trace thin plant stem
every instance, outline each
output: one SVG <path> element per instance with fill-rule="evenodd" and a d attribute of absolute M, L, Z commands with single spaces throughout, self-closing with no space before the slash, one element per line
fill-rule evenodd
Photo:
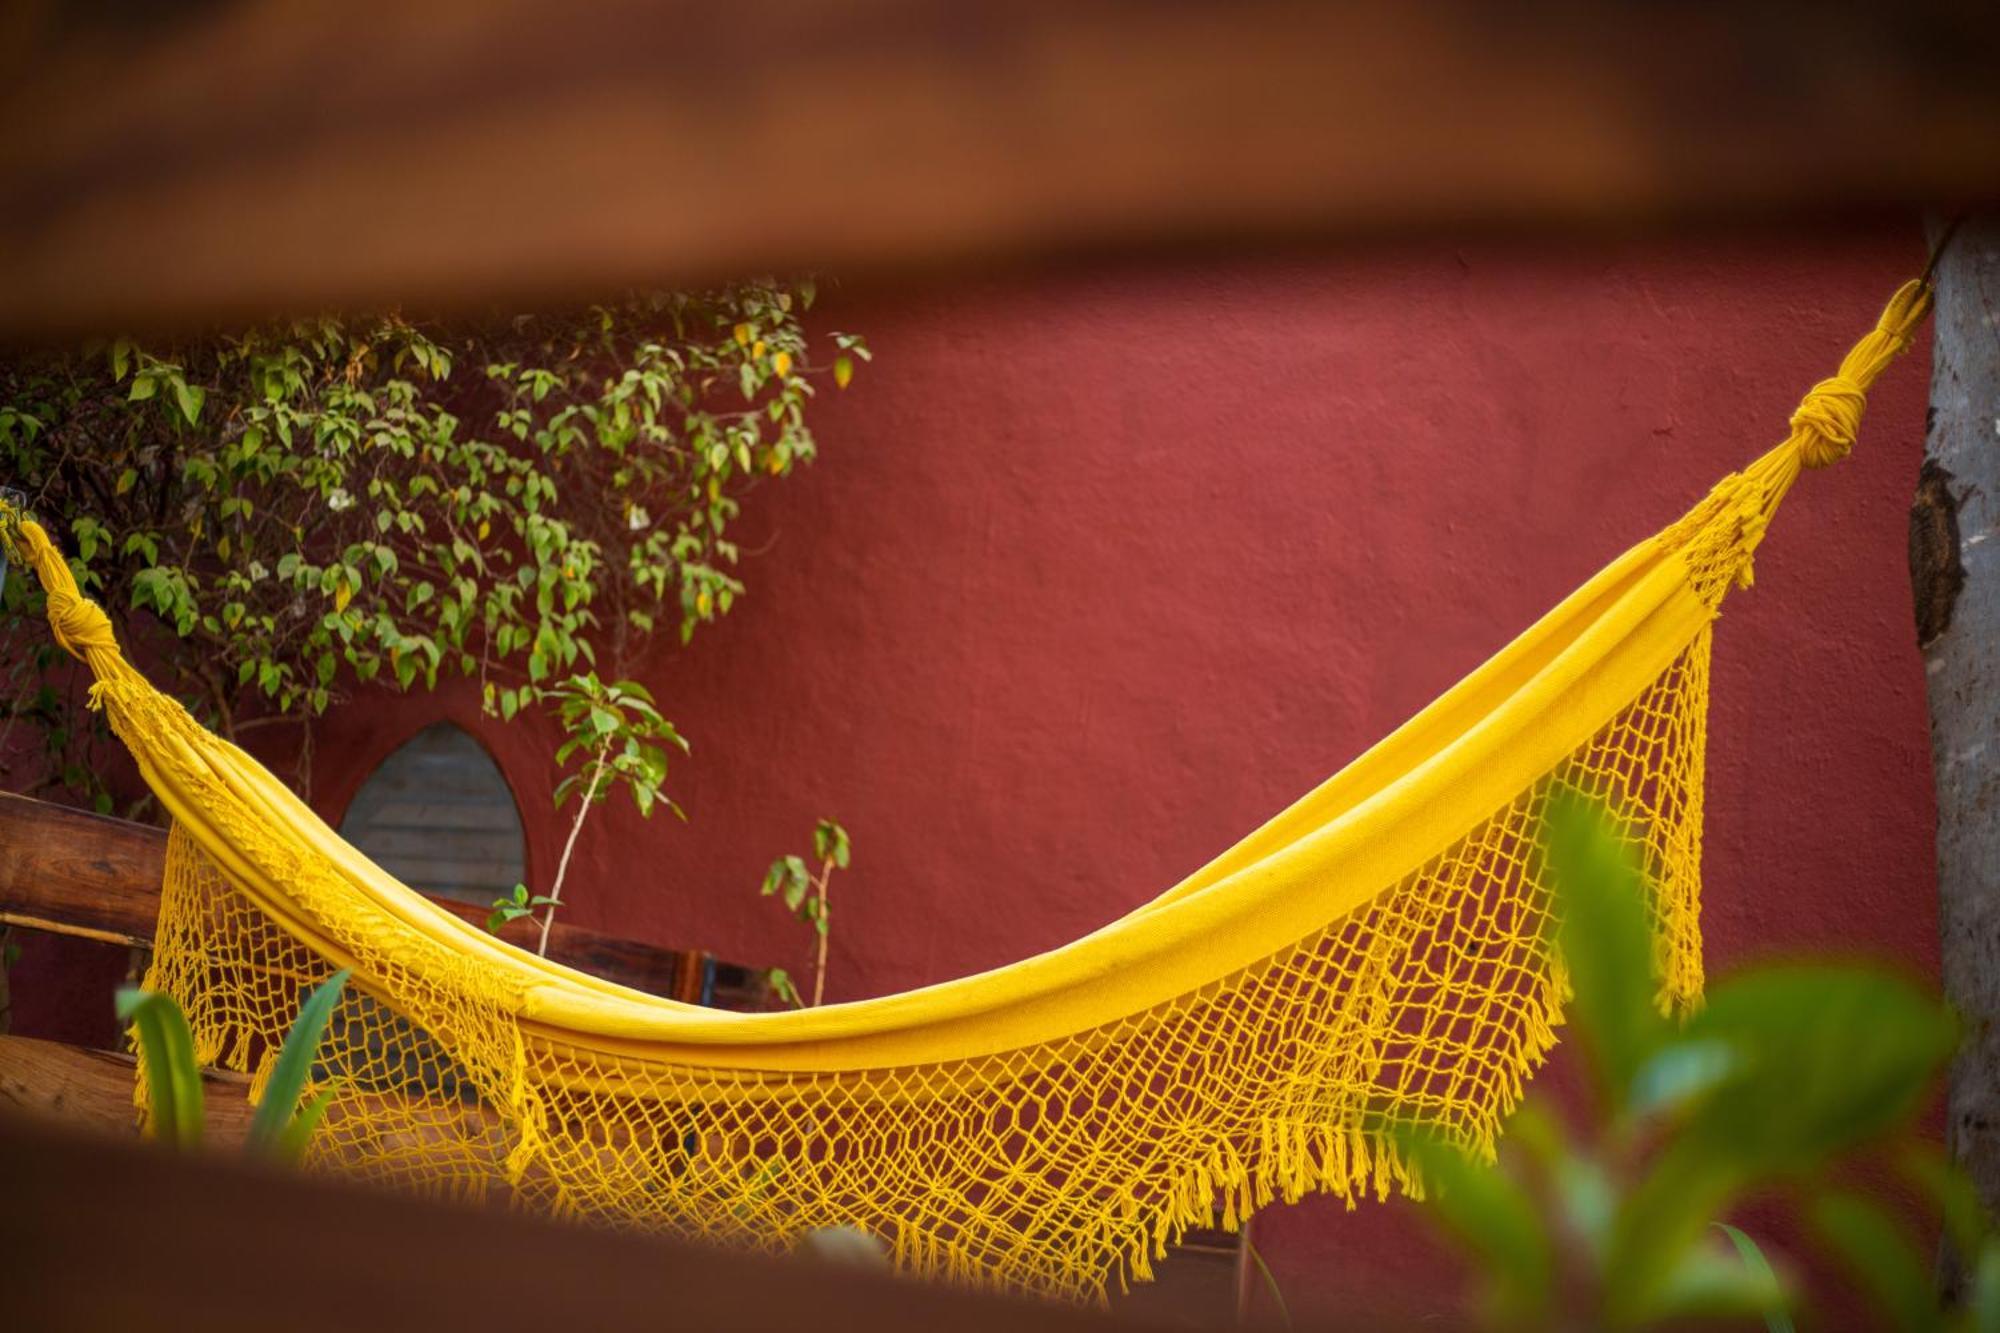
<path fill-rule="evenodd" d="M 590 780 L 565 843 L 543 916 L 537 948 L 538 955 L 546 957 L 550 933 L 572 854 L 582 828 L 595 801 L 609 749 L 608 745 L 600 748 L 593 759 Z"/>
<path fill-rule="evenodd" d="M 827 914 L 828 886 L 834 862 L 830 856 L 823 863 L 821 872 L 815 884 L 819 907 L 815 965 L 815 977 L 812 1007 L 817 1007 L 822 1003 L 826 975 L 830 927 L 830 919 Z"/>
<path fill-rule="evenodd" d="M 1245 1233 L 1243 1240 L 1245 1252 L 1261 1276 L 1263 1284 L 1277 1307 L 1283 1327 L 1289 1330 L 1294 1326 L 1289 1308 L 1282 1291 L 1274 1275 L 1259 1251 Z"/>

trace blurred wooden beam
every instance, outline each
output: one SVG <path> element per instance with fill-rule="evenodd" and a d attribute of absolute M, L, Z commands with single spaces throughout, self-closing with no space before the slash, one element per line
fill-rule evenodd
<path fill-rule="evenodd" d="M 131 1055 L 82 1049 L 54 1042 L 0 1035 L 0 1133 L 10 1116 L 23 1125 L 60 1126 L 72 1132 L 131 1139 L 139 1130 L 133 1099 L 136 1075 L 135 1060 Z M 1232 1328 L 1244 1274 L 1243 1234 L 1195 1228 L 1156 1265 L 1156 1278 L 1114 1298 L 1115 1307 L 1133 1316 L 1180 1328 L 1196 1322 L 1217 1328 Z M 252 1114 L 246 1077 L 230 1072 L 204 1070 L 205 1147 L 235 1150 L 245 1140 Z M 440 1134 L 455 1135 L 469 1129 L 491 1135 L 496 1157 L 504 1154 L 504 1129 L 500 1119 L 476 1104 L 453 1105 L 447 1123 L 435 1108 L 418 1122 L 436 1124 Z M 538 1163 L 529 1168 L 529 1180 L 538 1179 L 544 1168 Z M 402 1142 L 418 1130 L 399 1130 Z"/>
<path fill-rule="evenodd" d="M 107 9 L 121 24 L 88 19 L 98 8 L 16 2 L 0 64 L 0 336 L 61 335 L 355 305 L 453 306 L 574 300 L 637 281 L 690 281 L 797 265 L 880 270 L 1158 243 L 1270 240 L 1408 227 L 1806 216 L 1990 197 L 2000 188 L 2000 54 L 1990 5 L 1927 0 L 1880 6 L 1668 0 L 1640 5 L 1250 1 L 1212 5 L 1111 0 L 866 0 L 835 6 L 765 0 L 723 6 L 675 0 L 246 0 Z"/>
<path fill-rule="evenodd" d="M 9 1327 L 44 1333 L 90 1333 L 121 1328 L 285 1329 L 292 1333 L 431 1333 L 445 1327 L 487 1333 L 547 1333 L 548 1329 L 762 1328 L 844 1333 L 1001 1332 L 1070 1333 L 1136 1327 L 1098 1312 L 1050 1303 L 1007 1300 L 906 1280 L 860 1266 L 754 1256 L 590 1226 L 561 1226 L 514 1211 L 446 1206 L 250 1163 L 226 1153 L 188 1155 L 69 1132 L 0 1114 L 0 1179 L 6 1182 L 6 1208 L 0 1208 L 0 1283 Z"/>
<path fill-rule="evenodd" d="M 145 947 L 153 938 L 165 865 L 167 834 L 158 828 L 100 816 L 0 792 L 0 923 L 100 941 Z M 765 991 L 761 973 L 717 962 L 701 951 L 675 951 L 558 921 L 551 932 L 549 956 L 569 966 L 656 995 L 727 1008 L 761 1008 Z M 430 900 L 466 920 L 482 923 L 488 912 L 474 904 L 431 896 Z M 531 948 L 533 924 L 524 920 L 504 928 L 500 938 Z"/>

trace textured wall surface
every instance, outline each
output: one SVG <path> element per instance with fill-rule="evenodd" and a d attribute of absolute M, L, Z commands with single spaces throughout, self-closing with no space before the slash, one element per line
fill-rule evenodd
<path fill-rule="evenodd" d="M 1924 257 L 1915 228 L 1822 239 L 1783 235 L 1593 245 L 1564 251 L 1440 244 L 1221 263 L 1187 259 L 888 292 L 836 289 L 821 307 L 826 325 L 865 331 L 879 356 L 848 391 L 822 401 L 820 464 L 754 499 L 743 537 L 749 595 L 729 619 L 646 672 L 695 747 L 670 784 L 692 821 L 639 821 L 623 802 L 585 835 L 571 892 L 574 921 L 751 962 L 806 966 L 806 936 L 755 888 L 770 858 L 804 846 L 816 815 L 838 816 L 855 836 L 855 868 L 836 884 L 830 997 L 854 999 L 994 966 L 1080 935 L 1161 890 L 1396 725 L 1621 549 L 1675 516 L 1719 477 L 1783 435 L 1785 418 Z M 1854 457 L 1798 486 L 1759 557 L 1756 588 L 1729 601 L 1716 645 L 1706 916 L 1712 967 L 1815 948 L 1879 955 L 1926 975 L 1936 970 L 1931 774 L 1905 558 L 1905 514 L 1921 458 L 1927 353 L 1921 348 L 1880 385 Z M 1319 1201 L 1260 1218 L 1259 1239 L 1298 1306 L 1421 1316 L 1456 1308 L 1434 1248 L 1402 1204 L 1353 1212 Z M 315 798 L 334 818 L 370 767 L 425 722 L 453 715 L 487 741 L 528 815 L 531 872 L 547 882 L 563 829 L 546 811 L 548 729 L 481 721 L 469 697 L 371 701 L 336 718 L 318 745 Z"/>

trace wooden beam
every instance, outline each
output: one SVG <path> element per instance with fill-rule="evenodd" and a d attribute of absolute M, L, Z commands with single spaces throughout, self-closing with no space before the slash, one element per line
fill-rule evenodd
<path fill-rule="evenodd" d="M 150 9 L 145 24 L 92 22 L 59 5 L 26 6 L 0 93 L 0 333 L 48 335 L 346 306 L 544 303 L 594 297 L 622 285 L 816 265 L 848 273 L 1190 241 L 1251 242 L 1471 224 L 1550 227 L 1695 218 L 1802 218 L 1996 194 L 2000 167 L 2000 37 L 1990 7 L 1931 0 L 1868 7 L 1771 0 L 1626 4 L 1253 0 L 1231 5 L 1156 5 L 1123 0 L 868 0 L 842 5 L 634 0 L 266 0 Z"/>
<path fill-rule="evenodd" d="M 49 1041 L 0 1034 L 0 1113 L 115 1137 L 136 1137 L 140 1127 L 134 1103 L 138 1061 L 130 1054 L 86 1049 Z M 362 1114 L 387 1114 L 375 1123 L 398 1123 L 397 1141 L 401 1150 L 417 1146 L 423 1135 L 436 1134 L 462 1151 L 467 1135 L 493 1144 L 495 1162 L 505 1155 L 503 1121 L 492 1109 L 477 1101 L 426 1100 L 414 1116 L 410 1098 L 390 1093 L 359 1093 Z M 203 1069 L 204 1143 L 211 1147 L 236 1148 L 246 1139 L 254 1110 L 249 1099 L 250 1079 L 235 1072 Z M 344 1112 L 345 1100 L 337 1100 L 325 1123 L 335 1127 Z M 543 1166 L 530 1167 L 529 1179 L 538 1179 Z M 379 1146 L 372 1135 L 362 1139 L 371 1148 Z M 340 1166 L 337 1137 L 333 1167 Z M 614 1145 L 620 1132 L 614 1127 L 610 1132 Z"/>
<path fill-rule="evenodd" d="M 135 1135 L 139 1127 L 134 1106 L 135 1059 L 120 1053 L 87 1050 L 60 1043 L 0 1034 L 0 1113 L 56 1121 L 96 1133 Z M 249 1126 L 248 1078 L 231 1073 L 208 1070 L 203 1074 L 208 1139 L 226 1145 L 242 1142 Z"/>
<path fill-rule="evenodd" d="M 127 945 L 149 946 L 154 933 L 166 853 L 166 831 L 0 792 L 0 923 Z M 765 1003 L 765 985 L 760 971 L 717 962 L 700 951 L 674 951 L 558 921 L 551 934 L 549 956 L 566 965 L 656 995 L 731 1008 L 758 1008 Z M 483 922 L 487 911 L 473 904 L 431 896 L 433 902 L 469 921 Z M 501 938 L 532 948 L 532 923 L 519 921 L 504 929 Z"/>
<path fill-rule="evenodd" d="M 1004 1330 L 1075 1333 L 1135 1327 L 1098 1311 L 1004 1299 L 900 1279 L 862 1266 L 755 1256 L 596 1227 L 562 1226 L 515 1211 L 447 1206 L 249 1163 L 232 1154 L 175 1154 L 149 1145 L 67 1134 L 31 1122 L 0 1118 L 0 1180 L 6 1181 L 6 1207 L 0 1209 L 0 1269 L 8 1326 L 44 1333 L 86 1333 L 119 1328 L 287 1329 L 291 1333 L 432 1333 L 441 1328 L 479 1329 L 483 1333 L 548 1333 L 549 1329 L 766 1328 L 835 1333 L 1000 1333 Z"/>
<path fill-rule="evenodd" d="M 49 1041 L 0 1034 L 0 1113 L 66 1125 L 83 1131 L 120 1137 L 137 1136 L 140 1126 L 134 1104 L 137 1068 L 133 1055 L 86 1049 Z M 203 1069 L 204 1142 L 211 1147 L 236 1148 L 246 1139 L 254 1109 L 249 1100 L 250 1079 L 234 1072 Z M 407 1117 L 408 1102 L 386 1094 L 363 1095 L 364 1105 L 401 1111 L 404 1124 L 434 1124 L 453 1138 L 467 1131 L 499 1141 L 500 1119 L 482 1105 L 455 1101 L 426 1103 L 422 1116 Z M 423 1132 L 412 1128 L 405 1135 Z"/>
<path fill-rule="evenodd" d="M 133 1100 L 137 1062 L 129 1055 L 80 1049 L 59 1043 L 0 1035 L 0 1127 L 6 1117 L 116 1138 L 136 1138 L 138 1126 Z M 1217 1328 L 1234 1326 L 1244 1275 L 1243 1235 L 1199 1228 L 1188 1233 L 1156 1267 L 1156 1282 L 1138 1285 L 1114 1302 L 1120 1308 L 1182 1327 L 1193 1316 Z M 204 1070 L 205 1146 L 232 1150 L 246 1138 L 252 1111 L 248 1098 L 249 1080 L 238 1074 Z M 456 1114 L 453 1132 L 461 1132 L 468 1117 L 476 1117 L 500 1144 L 499 1120 L 479 1106 L 459 1104 L 451 1108 Z M 8 1208 L 19 1206 L 10 1193 Z"/>
<path fill-rule="evenodd" d="M 0 795 L 0 922 L 125 945 L 149 946 L 154 932 L 165 860 L 166 831 L 4 793 Z"/>

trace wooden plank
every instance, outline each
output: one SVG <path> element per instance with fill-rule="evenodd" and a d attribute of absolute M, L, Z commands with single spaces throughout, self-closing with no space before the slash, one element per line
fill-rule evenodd
<path fill-rule="evenodd" d="M 164 831 L 0 792 L 0 922 L 131 945 L 151 943 L 164 867 L 166 838 Z"/>
<path fill-rule="evenodd" d="M 482 1333 L 747 1327 L 838 1333 L 999 1333 L 1003 1330 L 1073 1333 L 1136 1327 L 1097 1311 L 992 1297 L 900 1279 L 865 1267 L 754 1256 L 593 1227 L 562 1226 L 521 1213 L 420 1201 L 305 1174 L 265 1168 L 226 1153 L 187 1155 L 57 1131 L 31 1122 L 0 1119 L 0 1179 L 6 1182 L 7 1206 L 0 1210 L 0 1276 L 9 1327 L 55 1333 L 162 1327 L 239 1330 L 282 1326 L 291 1333 L 434 1333 L 439 1329 L 478 1329 Z"/>
<path fill-rule="evenodd" d="M 133 1100 L 136 1061 L 129 1055 L 80 1049 L 59 1043 L 0 1035 L 0 1124 L 6 1115 L 114 1138 L 137 1137 L 138 1125 Z M 1156 1265 L 1156 1282 L 1138 1285 L 1114 1304 L 1134 1314 L 1179 1327 L 1195 1322 L 1220 1328 L 1234 1326 L 1243 1278 L 1243 1235 L 1211 1229 L 1193 1230 Z M 209 1147 L 234 1148 L 245 1139 L 251 1115 L 247 1079 L 239 1074 L 204 1071 L 205 1142 Z M 466 1115 L 484 1120 L 499 1152 L 498 1120 L 476 1106 L 455 1106 L 454 1132 L 464 1129 Z"/>
<path fill-rule="evenodd" d="M 135 1061 L 131 1055 L 82 1049 L 59 1043 L 0 1034 L 0 1113 L 55 1120 L 97 1133 L 135 1135 L 139 1129 L 134 1105 Z M 205 1107 L 209 1139 L 226 1145 L 243 1140 L 249 1125 L 248 1080 L 240 1075 L 210 1070 L 204 1072 Z"/>
<path fill-rule="evenodd" d="M 1262 241 L 1478 224 L 1549 227 L 1713 217 L 1793 218 L 1994 195 L 2000 178 L 2000 44 L 1990 7 L 1924 0 L 1877 6 L 1671 0 L 1642 5 L 1253 1 L 1231 5 L 1155 5 L 1123 0 L 868 0 L 837 6 L 597 0 L 272 0 L 165 8 L 142 24 L 20 19 L 0 105 L 0 331 L 14 335 L 205 321 L 276 309 L 577 301 L 626 284 L 801 267 L 924 271 L 941 264 L 1143 245 Z"/>
<path fill-rule="evenodd" d="M 129 1054 L 85 1049 L 49 1041 L 0 1034 L 0 1111 L 116 1137 L 136 1137 L 140 1129 L 134 1105 L 136 1058 Z M 250 1079 L 234 1072 L 204 1069 L 204 1141 L 211 1146 L 236 1147 L 246 1138 L 253 1112 L 249 1099 Z M 429 1104 L 420 1120 L 434 1120 L 455 1137 L 470 1125 L 473 1133 L 498 1136 L 498 1118 L 479 1106 L 453 1102 Z M 392 1102 L 386 1095 L 366 1098 L 373 1106 Z"/>
<path fill-rule="evenodd" d="M 151 944 L 165 862 L 166 831 L 8 794 L 0 795 L 0 923 L 131 945 Z M 567 965 L 652 994 L 732 1008 L 762 1008 L 768 997 L 760 971 L 719 965 L 700 951 L 675 951 L 558 921 L 551 934 L 549 956 Z M 488 913 L 481 905 L 432 896 L 430 900 L 468 921 L 483 923 Z M 533 947 L 536 927 L 522 920 L 502 930 L 501 937 L 524 947 Z"/>

